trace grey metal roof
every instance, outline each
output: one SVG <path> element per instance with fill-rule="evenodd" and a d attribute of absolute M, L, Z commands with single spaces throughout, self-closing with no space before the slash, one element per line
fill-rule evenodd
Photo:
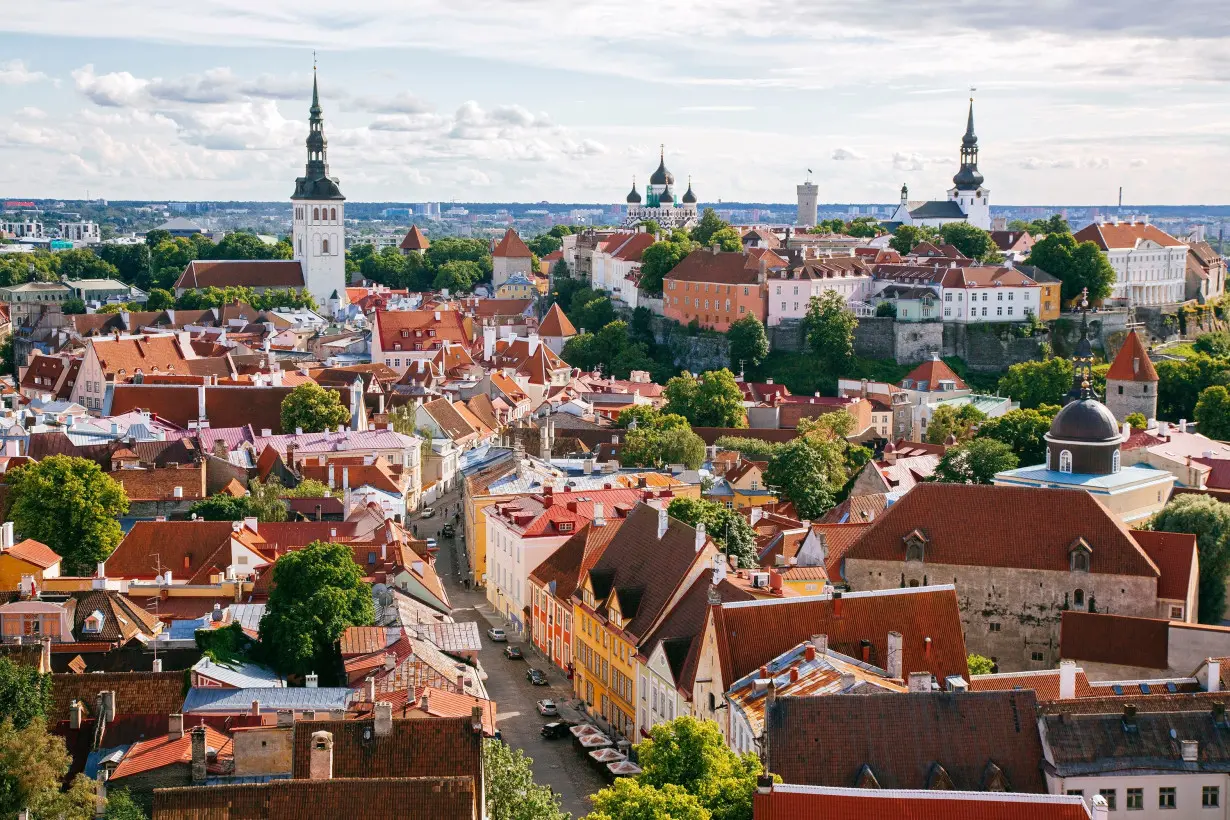
<path fill-rule="evenodd" d="M 233 689 L 216 689 L 195 687 L 189 690 L 182 709 L 183 713 L 237 713 L 249 711 L 254 700 L 259 702 L 261 711 L 266 712 L 284 709 L 302 710 L 306 709 L 319 710 L 346 709 L 353 694 L 351 689 L 343 687 L 299 688 L 278 688 L 268 687 Z"/>
<path fill-rule="evenodd" d="M 270 668 L 256 664 L 237 662 L 215 662 L 205 655 L 193 666 L 193 670 L 230 686 L 241 689 L 274 688 L 285 688 L 285 682 Z"/>
<path fill-rule="evenodd" d="M 947 200 L 943 201 L 925 201 L 918 207 L 910 211 L 911 218 L 916 219 L 934 218 L 965 219 L 966 215 L 955 201 Z"/>

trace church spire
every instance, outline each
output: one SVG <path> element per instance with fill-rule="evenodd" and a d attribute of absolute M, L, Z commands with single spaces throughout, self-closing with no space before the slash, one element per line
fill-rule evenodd
<path fill-rule="evenodd" d="M 971 97 L 969 103 L 967 126 L 963 139 L 963 146 L 972 146 L 977 144 L 977 138 L 975 133 L 973 107 L 973 98 Z"/>
<path fill-rule="evenodd" d="M 977 137 L 974 129 L 973 98 L 970 97 L 966 131 L 963 136 L 960 152 L 961 167 L 953 179 L 954 185 L 957 190 L 970 191 L 977 189 L 983 184 L 984 178 L 977 168 L 978 154 Z"/>
<path fill-rule="evenodd" d="M 327 140 L 324 133 L 323 112 L 320 103 L 316 68 L 314 62 L 313 71 L 312 101 L 309 111 L 309 133 L 306 140 L 307 158 L 304 176 L 297 180 L 296 191 L 292 198 L 301 199 L 344 199 L 337 184 L 337 180 L 330 178 L 327 156 Z"/>

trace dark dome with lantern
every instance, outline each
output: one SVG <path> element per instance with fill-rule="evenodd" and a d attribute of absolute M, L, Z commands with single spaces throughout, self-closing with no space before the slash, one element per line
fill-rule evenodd
<path fill-rule="evenodd" d="M 1077 442 L 1103 443 L 1120 440 L 1120 429 L 1114 416 L 1104 404 L 1093 398 L 1086 398 L 1069 403 L 1063 407 L 1055 417 L 1050 428 L 1049 435 L 1053 438 Z"/>
<path fill-rule="evenodd" d="M 664 147 L 660 159 L 660 163 L 658 167 L 651 176 L 649 181 L 651 185 L 670 185 L 674 184 L 675 180 L 672 174 L 666 168 L 664 162 Z"/>

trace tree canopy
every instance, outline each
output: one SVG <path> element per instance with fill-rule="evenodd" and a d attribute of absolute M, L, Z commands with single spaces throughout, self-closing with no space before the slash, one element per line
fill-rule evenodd
<path fill-rule="evenodd" d="M 972 404 L 966 404 L 959 407 L 947 404 L 939 406 L 930 419 L 927 429 L 927 441 L 933 444 L 944 444 L 950 435 L 958 441 L 967 440 L 972 434 L 972 428 L 986 418 L 986 414 Z"/>
<path fill-rule="evenodd" d="M 798 437 L 780 446 L 770 459 L 764 475 L 766 484 L 794 503 L 800 517 L 807 519 L 817 518 L 833 506 L 852 474 L 862 467 L 871 456 L 865 447 L 851 445 L 846 437 L 852 433 L 854 421 L 848 412 L 840 411 L 804 420 L 798 426 Z"/>
<path fill-rule="evenodd" d="M 560 809 L 560 799 L 550 787 L 537 784 L 533 781 L 532 760 L 519 749 L 513 749 L 500 740 L 488 739 L 483 743 L 483 758 L 487 817 L 491 820 L 568 820 L 569 815 Z"/>
<path fill-rule="evenodd" d="M 719 217 L 714 209 L 706 207 L 697 223 L 691 230 L 691 239 L 701 246 L 706 247 L 713 243 L 715 235 L 723 231 L 732 228 L 730 224 Z"/>
<path fill-rule="evenodd" d="M 48 732 L 42 718 L 35 718 L 19 730 L 7 719 L 0 722 L 0 817 L 15 818 L 22 810 L 29 809 L 32 820 L 93 820 L 96 801 L 93 783 L 81 773 L 76 776 L 66 791 L 61 789 L 62 781 L 69 772 L 71 759 L 63 739 Z"/>
<path fill-rule="evenodd" d="M 944 243 L 951 245 L 967 257 L 985 262 L 994 263 L 1002 261 L 1002 256 L 990 233 L 970 223 L 962 221 L 945 223 L 940 229 L 940 237 Z"/>
<path fill-rule="evenodd" d="M 663 278 L 697 246 L 684 232 L 676 232 L 666 239 L 653 244 L 642 252 L 640 289 L 653 296 L 661 295 L 663 286 Z"/>
<path fill-rule="evenodd" d="M 614 784 L 603 789 L 591 797 L 595 809 L 587 816 L 588 820 L 711 820 L 712 814 L 703 807 L 697 797 L 678 786 L 667 784 L 660 788 L 647 785 L 637 779 L 618 778 Z"/>
<path fill-rule="evenodd" d="M 1204 495 L 1185 494 L 1174 497 L 1153 520 L 1152 527 L 1156 531 L 1189 533 L 1197 535 L 1199 573 L 1199 595 L 1198 616 L 1201 623 L 1220 624 L 1226 609 L 1225 581 L 1230 567 L 1230 505 Z"/>
<path fill-rule="evenodd" d="M 725 554 L 737 558 L 741 568 L 749 568 L 758 566 L 756 546 L 756 533 L 743 515 L 718 503 L 704 499 L 680 497 L 672 500 L 668 508 L 669 515 L 694 527 L 699 523 L 704 523 L 707 533 Z"/>
<path fill-rule="evenodd" d="M 44 717 L 52 706 L 52 677 L 48 674 L 40 674 L 37 668 L 17 663 L 0 654 L 0 720 L 8 720 L 18 729 L 23 729 L 36 719 Z"/>
<path fill-rule="evenodd" d="M 1019 460 L 1008 444 L 993 438 L 977 438 L 950 448 L 941 458 L 934 473 L 935 481 L 966 484 L 991 484 L 996 473 L 1014 469 L 1019 465 Z"/>
<path fill-rule="evenodd" d="M 1046 458 L 1046 443 L 1044 438 L 1059 407 L 1054 405 L 1043 405 L 1035 409 L 1022 409 L 1012 410 L 1000 417 L 985 420 L 979 424 L 976 437 L 995 439 L 1008 445 L 1017 456 L 1022 465 L 1032 465 L 1043 464 Z"/>
<path fill-rule="evenodd" d="M 1215 385 L 1202 389 L 1195 407 L 1194 416 L 1200 432 L 1210 438 L 1223 441 L 1230 440 L 1230 393 L 1225 386 Z"/>
<path fill-rule="evenodd" d="M 654 364 L 645 344 L 634 340 L 629 331 L 629 324 L 620 319 L 609 323 L 596 332 L 586 332 L 573 337 L 566 343 L 561 355 L 568 364 L 590 372 L 601 365 L 603 374 L 618 379 L 627 379 L 633 370 L 651 370 Z"/>
<path fill-rule="evenodd" d="M 307 381 L 292 390 L 283 401 L 281 407 L 281 423 L 284 432 L 291 433 L 300 429 L 305 433 L 315 433 L 333 429 L 350 421 L 350 410 L 342 405 L 339 394 L 312 381 Z"/>
<path fill-rule="evenodd" d="M 1054 357 L 1044 361 L 1027 361 L 1012 365 L 998 383 L 999 394 L 1009 396 L 1020 404 L 1022 408 L 1035 409 L 1043 405 L 1062 405 L 1073 383 L 1074 373 L 1072 362 L 1066 359 Z"/>
<path fill-rule="evenodd" d="M 730 359 L 732 366 L 744 366 L 757 367 L 769 354 L 769 343 L 764 326 L 756 315 L 748 314 L 731 324 L 727 332 Z"/>
<path fill-rule="evenodd" d="M 663 790 L 675 786 L 694 796 L 714 820 L 750 820 L 757 777 L 763 772 L 759 759 L 752 753 L 738 755 L 726 745 L 716 723 L 688 717 L 681 717 L 652 727 L 649 738 L 637 746 L 637 753 L 643 772 L 637 779 L 641 785 Z"/>
<path fill-rule="evenodd" d="M 742 391 L 730 370 L 725 369 L 714 371 L 707 371 L 698 378 L 686 373 L 669 380 L 664 391 L 667 402 L 664 412 L 681 415 L 695 427 L 728 427 L 741 428 L 747 426 L 746 410 L 743 406 L 743 396 Z"/>
<path fill-rule="evenodd" d="M 889 246 L 903 255 L 907 254 L 916 246 L 922 242 L 935 242 L 940 239 L 939 234 L 936 230 L 927 226 L 903 225 L 898 227 L 889 242 Z"/>
<path fill-rule="evenodd" d="M 1095 244 L 1087 241 L 1078 243 L 1069 232 L 1049 234 L 1033 245 L 1027 263 L 1042 269 L 1061 280 L 1061 298 L 1065 301 L 1076 299 L 1084 288 L 1088 288 L 1088 298 L 1095 302 L 1110 297 L 1116 275 L 1107 258 Z"/>
<path fill-rule="evenodd" d="M 272 587 L 260 626 L 261 642 L 274 667 L 283 674 L 300 676 L 315 672 L 324 677 L 331 677 L 339 662 L 335 645 L 347 627 L 370 625 L 375 617 L 370 587 L 363 580 L 363 572 L 353 558 L 351 549 L 347 546 L 316 541 L 304 548 L 281 556 L 273 566 Z"/>
<path fill-rule="evenodd" d="M 122 486 L 105 473 L 94 460 L 54 454 L 37 463 L 18 466 L 6 475 L 11 502 L 9 516 L 21 536 L 42 542 L 62 557 L 62 573 L 93 575 L 97 562 L 105 560 L 122 538 L 122 531 L 117 518 L 128 511 L 128 499 Z"/>
<path fill-rule="evenodd" d="M 692 431 L 685 418 L 676 414 L 659 412 L 649 406 L 633 408 L 620 412 L 619 423 L 627 428 L 620 450 L 621 465 L 628 467 L 659 467 L 671 464 L 681 464 L 687 469 L 696 469 L 704 462 L 705 448 L 704 441 Z"/>
<path fill-rule="evenodd" d="M 811 297 L 803 323 L 809 348 L 820 358 L 820 365 L 831 373 L 840 374 L 844 372 L 853 358 L 854 332 L 858 325 L 858 318 L 847 306 L 845 298 L 836 291 L 826 290 L 821 297 Z"/>

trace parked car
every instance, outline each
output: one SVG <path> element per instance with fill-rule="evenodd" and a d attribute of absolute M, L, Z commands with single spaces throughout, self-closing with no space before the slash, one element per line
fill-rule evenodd
<path fill-rule="evenodd" d="M 456 531 L 454 525 L 450 523 L 445 523 L 441 529 L 440 533 L 442 537 L 451 538 L 455 536 Z"/>
<path fill-rule="evenodd" d="M 502 628 L 492 627 L 487 630 L 487 637 L 493 642 L 504 642 L 508 640 L 505 632 Z"/>
<path fill-rule="evenodd" d="M 426 507 L 422 509 L 420 514 L 420 518 L 425 519 L 429 519 L 435 515 L 435 509 L 431 507 Z"/>
<path fill-rule="evenodd" d="M 558 716 L 559 712 L 557 707 L 553 700 L 549 699 L 545 699 L 537 701 L 537 710 L 540 715 L 545 716 Z"/>
<path fill-rule="evenodd" d="M 527 678 L 533 685 L 540 686 L 548 685 L 548 680 L 544 672 L 540 670 L 532 667 L 527 670 Z"/>
<path fill-rule="evenodd" d="M 516 660 L 523 659 L 523 652 L 519 646 L 509 645 L 504 649 L 504 655 L 511 660 Z"/>
<path fill-rule="evenodd" d="M 433 550 L 438 548 L 438 544 L 437 539 L 433 538 L 427 538 L 425 542 L 428 549 Z"/>
<path fill-rule="evenodd" d="M 556 721 L 545 724 L 540 731 L 541 736 L 547 739 L 556 739 L 569 736 L 569 729 L 575 724 L 569 721 Z"/>

